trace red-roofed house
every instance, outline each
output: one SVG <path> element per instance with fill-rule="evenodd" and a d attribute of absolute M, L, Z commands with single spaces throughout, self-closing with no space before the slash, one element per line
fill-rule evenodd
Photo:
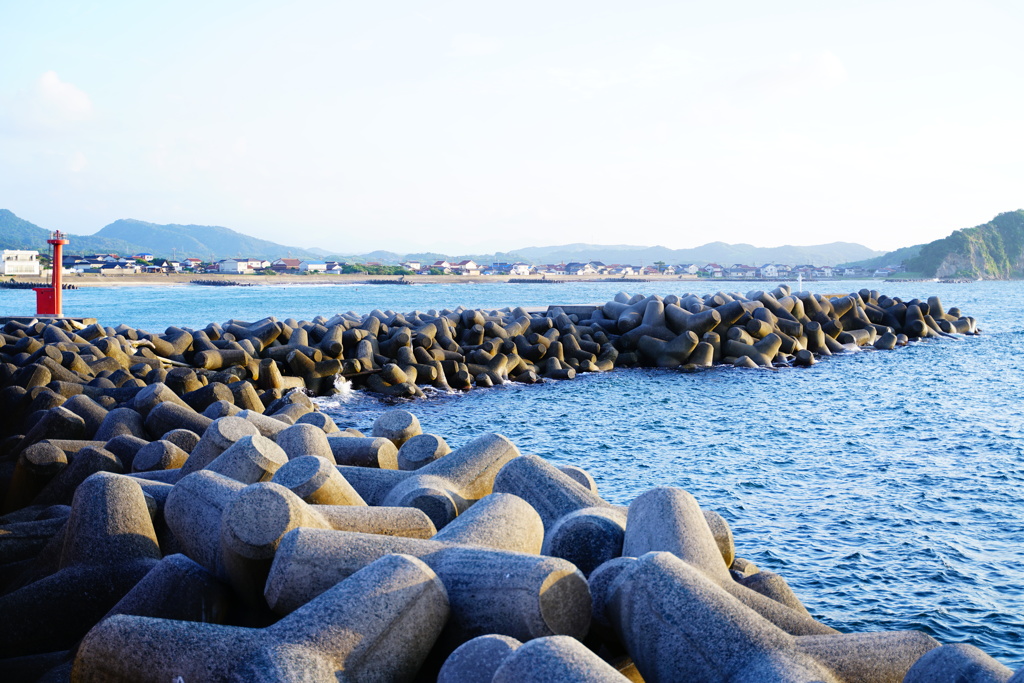
<path fill-rule="evenodd" d="M 301 259 L 289 258 L 279 258 L 271 263 L 270 267 L 276 272 L 293 271 L 298 271 L 301 263 Z"/>

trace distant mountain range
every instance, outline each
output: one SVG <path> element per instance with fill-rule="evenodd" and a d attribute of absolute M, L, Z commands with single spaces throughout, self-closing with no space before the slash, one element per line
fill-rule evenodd
<path fill-rule="evenodd" d="M 730 266 L 734 264 L 759 265 L 766 263 L 781 263 L 793 265 L 808 264 L 819 266 L 836 265 L 842 262 L 879 256 L 883 253 L 855 243 L 841 242 L 810 246 L 795 246 L 789 245 L 767 248 L 754 247 L 748 244 L 729 244 L 719 241 L 688 249 L 672 249 L 661 246 L 647 246 L 574 244 L 549 247 L 529 247 L 516 250 L 517 254 L 530 263 L 554 263 L 597 260 L 606 263 L 620 263 L 634 265 L 651 265 L 659 261 L 669 264 L 692 263 L 717 263 L 723 266 Z"/>
<path fill-rule="evenodd" d="M 69 235 L 69 254 L 116 253 L 123 255 L 151 253 L 159 257 L 197 257 L 207 261 L 240 256 L 272 260 L 283 257 L 395 265 L 408 259 L 427 263 L 471 259 L 479 263 L 523 261 L 538 264 L 598 261 L 634 265 L 705 263 L 758 265 L 769 263 L 860 266 L 874 268 L 904 264 L 907 270 L 929 277 L 977 277 L 996 279 L 1024 277 L 1024 209 L 1000 214 L 991 221 L 975 227 L 958 230 L 946 238 L 889 252 L 878 252 L 856 243 L 840 242 L 810 246 L 755 247 L 751 245 L 714 242 L 690 249 L 671 249 L 661 246 L 599 245 L 580 243 L 543 247 L 526 247 L 510 252 L 487 254 L 402 253 L 380 250 L 362 254 L 341 254 L 318 248 L 299 248 L 256 238 L 224 227 L 174 224 L 163 225 L 131 219 L 117 220 L 92 235 Z M 0 249 L 35 249 L 46 252 L 50 231 L 22 219 L 7 209 L 0 209 Z"/>
<path fill-rule="evenodd" d="M 527 247 L 510 252 L 454 255 L 430 252 L 405 254 L 380 250 L 364 254 L 341 254 L 318 248 L 299 248 L 252 237 L 224 227 L 174 224 L 163 225 L 132 219 L 120 219 L 106 226 L 93 235 L 69 235 L 69 253 L 117 253 L 121 255 L 151 253 L 159 257 L 197 257 L 207 261 L 240 256 L 273 260 L 282 257 L 372 262 L 393 265 L 410 259 L 428 263 L 440 260 L 460 260 L 468 258 L 481 263 L 525 261 L 532 264 L 601 261 L 607 264 L 651 265 L 661 261 L 668 264 L 712 262 L 727 266 L 737 263 L 756 265 L 771 262 L 792 264 L 835 265 L 839 263 L 878 257 L 884 254 L 858 244 L 843 242 L 812 246 L 788 246 L 761 248 L 746 244 L 711 243 L 690 249 L 671 249 L 660 246 L 598 245 L 580 243 L 546 247 Z M 22 219 L 6 209 L 0 209 L 0 249 L 36 249 L 46 252 L 50 231 Z"/>
<path fill-rule="evenodd" d="M 883 255 L 861 260 L 841 263 L 840 266 L 845 267 L 854 268 L 858 267 L 872 270 L 880 268 L 900 266 L 906 260 L 917 256 L 920 252 L 923 244 L 900 248 L 893 251 L 884 253 Z"/>
<path fill-rule="evenodd" d="M 117 253 L 124 256 L 144 252 L 167 258 L 175 255 L 179 258 L 192 257 L 210 260 L 240 256 L 256 258 L 273 259 L 289 256 L 304 259 L 321 257 L 316 251 L 283 245 L 253 237 L 219 226 L 180 225 L 174 224 L 162 225 L 131 219 L 120 219 L 106 226 L 93 235 L 69 235 L 69 252 L 78 254 L 91 253 Z M 18 217 L 8 210 L 0 209 L 0 249 L 38 249 L 43 252 L 49 248 L 46 242 L 51 232 Z"/>

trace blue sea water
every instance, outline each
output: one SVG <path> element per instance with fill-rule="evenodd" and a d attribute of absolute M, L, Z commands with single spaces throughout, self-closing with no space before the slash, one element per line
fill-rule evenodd
<path fill-rule="evenodd" d="M 402 404 L 418 416 L 425 430 L 444 435 L 453 448 L 488 430 L 507 434 L 523 451 L 588 468 L 609 501 L 624 504 L 653 485 L 681 486 L 727 518 L 733 527 L 738 554 L 784 576 L 815 616 L 842 631 L 922 629 L 945 643 L 970 642 L 1014 669 L 1024 666 L 1024 463 L 1024 282 L 986 282 L 965 284 L 850 282 L 808 284 L 823 294 L 853 291 L 865 286 L 905 298 L 939 295 L 944 303 L 978 318 L 984 333 L 977 337 L 917 343 L 892 352 L 867 351 L 829 358 L 811 368 L 772 371 L 719 368 L 692 375 L 669 370 L 623 370 L 534 386 L 512 385 Z M 624 287 L 613 282 L 536 285 L 470 284 L 398 286 L 344 285 L 231 288 L 178 287 L 92 288 L 65 293 L 65 312 L 161 331 L 168 325 L 203 326 L 233 318 L 253 320 L 267 316 L 306 318 L 351 310 L 362 313 L 378 308 L 405 312 L 457 306 L 492 307 L 602 302 Z M 366 430 L 388 404 L 358 393 L 321 402 L 340 424 Z M 663 294 L 710 291 L 711 283 L 627 284 L 630 292 Z M 27 314 L 33 306 L 32 292 L 0 290 L 0 313 Z M 723 289 L 746 289 L 741 283 L 716 283 Z"/>

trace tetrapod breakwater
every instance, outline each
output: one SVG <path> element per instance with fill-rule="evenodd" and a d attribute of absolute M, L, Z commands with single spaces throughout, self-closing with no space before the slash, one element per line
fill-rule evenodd
<path fill-rule="evenodd" d="M 244 393 L 249 409 L 279 398 L 288 390 L 301 387 L 315 395 L 330 395 L 341 377 L 360 388 L 394 397 L 422 397 L 422 386 L 446 391 L 495 386 L 510 381 L 525 383 L 571 379 L 581 372 L 606 372 L 618 367 L 650 366 L 696 370 L 722 364 L 744 367 L 804 366 L 854 348 L 890 350 L 914 340 L 979 332 L 976 321 L 955 308 L 945 310 L 938 297 L 902 301 L 869 289 L 836 297 L 807 293 L 795 295 L 783 286 L 775 290 L 705 295 L 631 296 L 624 292 L 600 306 L 550 307 L 539 312 L 518 307 L 499 310 L 449 309 L 403 313 L 375 310 L 367 314 L 346 313 L 300 321 L 270 317 L 255 321 L 232 320 L 200 329 L 169 327 L 160 335 L 122 325 L 111 329 L 98 324 L 74 332 L 75 354 L 83 344 L 98 365 L 90 371 L 113 374 L 115 388 L 167 380 L 170 385 L 202 393 L 189 399 L 209 402 Z M 41 340 L 30 325 L 9 328 L 27 337 L 10 340 L 6 347 L 15 365 L 39 365 Z M 71 343 L 66 334 L 50 326 L 48 336 L 57 343 Z M 106 355 L 127 356 L 124 368 Z"/>
<path fill-rule="evenodd" d="M 1011 674 L 968 646 L 942 646 L 922 633 L 840 634 L 806 614 L 781 578 L 735 558 L 745 539 L 733 539 L 725 521 L 679 489 L 657 488 L 620 507 L 604 502 L 587 472 L 529 456 L 499 434 L 482 434 L 452 452 L 441 435 L 423 434 L 416 418 L 404 409 L 382 413 L 369 435 L 358 434 L 317 411 L 302 387 L 258 393 L 258 380 L 210 381 L 220 370 L 175 366 L 187 361 L 153 352 L 158 345 L 141 333 L 116 348 L 92 332 L 38 324 L 5 328 L 5 388 L 5 409 L 4 476 L 3 588 L 5 671 L 21 672 L 22 679 L 137 680 L 281 679 L 337 680 L 336 671 L 408 681 L 440 674 L 442 680 L 641 680 L 707 679 L 848 680 L 931 680 L 935 671 L 984 666 L 1006 679 Z M 182 379 L 229 388 L 204 407 Z M 99 365 L 88 344 L 115 360 L 134 383 Z M 37 340 L 40 348 L 13 350 L 25 337 Z"/>

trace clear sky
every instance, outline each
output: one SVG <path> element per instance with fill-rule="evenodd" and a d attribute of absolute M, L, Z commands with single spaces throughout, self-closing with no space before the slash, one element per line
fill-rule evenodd
<path fill-rule="evenodd" d="M 0 206 L 45 228 L 88 234 L 119 218 L 220 225 L 290 245 L 358 253 L 375 249 L 472 253 L 575 242 L 691 247 L 717 240 L 766 246 L 851 241 L 886 250 L 935 239 L 1024 205 L 1024 2 L 1008 1 L 763 2 L 444 1 L 424 2 L 308 1 L 40 2 L 0 2 Z"/>

